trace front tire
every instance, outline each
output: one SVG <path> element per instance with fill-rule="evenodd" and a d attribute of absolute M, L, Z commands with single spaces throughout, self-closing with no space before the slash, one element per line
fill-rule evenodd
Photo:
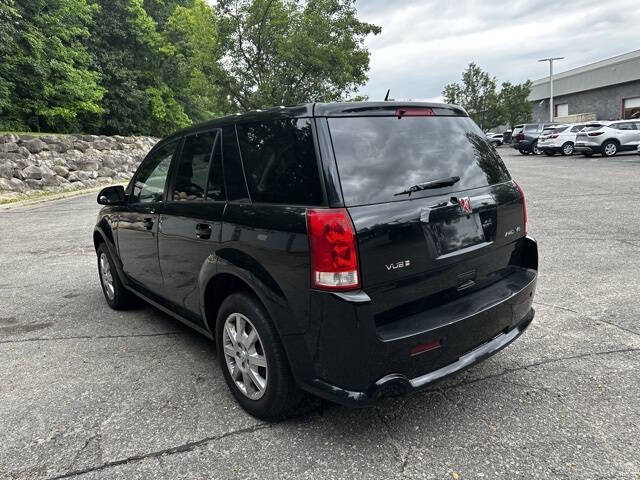
<path fill-rule="evenodd" d="M 250 414 L 261 419 L 275 419 L 284 418 L 294 411 L 302 399 L 302 394 L 294 380 L 283 348 L 276 330 L 264 308 L 253 295 L 244 292 L 233 294 L 226 298 L 220 307 L 216 323 L 216 343 L 219 362 L 226 382 L 238 403 Z"/>
<path fill-rule="evenodd" d="M 98 267 L 100 280 L 103 292 L 108 305 L 115 310 L 121 310 L 129 308 L 134 302 L 134 296 L 123 285 L 117 273 L 114 262 L 105 244 L 101 243 L 97 250 Z"/>
<path fill-rule="evenodd" d="M 565 142 L 567 143 L 563 144 L 561 152 L 563 156 L 568 156 L 572 155 L 574 151 L 574 147 L 572 143 L 570 142 Z"/>
<path fill-rule="evenodd" d="M 611 157 L 612 157 L 616 155 L 618 150 L 618 145 L 613 141 L 606 141 L 602 146 L 602 156 Z"/>

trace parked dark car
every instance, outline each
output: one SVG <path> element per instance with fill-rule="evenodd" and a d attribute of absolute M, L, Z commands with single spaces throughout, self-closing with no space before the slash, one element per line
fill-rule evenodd
<path fill-rule="evenodd" d="M 515 125 L 512 135 L 512 147 L 518 150 L 521 154 L 526 155 L 533 153 L 540 156 L 543 152 L 537 145 L 538 139 L 543 130 L 559 124 L 555 123 L 532 123 L 530 124 Z"/>
<path fill-rule="evenodd" d="M 126 189 L 118 185 L 102 189 L 97 198 L 102 206 L 94 233 L 101 282 L 107 303 L 116 310 L 127 307 L 137 296 L 215 340 L 222 372 L 237 401 L 251 414 L 264 418 L 282 417 L 299 404 L 302 390 L 345 405 L 363 405 L 381 396 L 418 390 L 487 358 L 515 340 L 532 321 L 538 262 L 536 241 L 527 235 L 525 197 L 482 132 L 461 108 L 441 104 L 384 102 L 300 105 L 225 117 L 175 133 L 157 144 L 144 160 Z"/>

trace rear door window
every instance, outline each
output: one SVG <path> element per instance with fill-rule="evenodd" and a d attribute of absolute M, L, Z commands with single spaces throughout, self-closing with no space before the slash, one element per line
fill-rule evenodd
<path fill-rule="evenodd" d="M 508 181 L 510 177 L 498 153 L 492 148 L 482 132 L 470 118 L 437 116 L 423 117 L 375 117 L 328 118 L 328 122 L 346 206 L 366 205 L 407 199 L 407 195 L 397 195 L 414 185 L 459 175 L 460 180 L 452 186 L 412 193 L 411 198 L 421 197 L 487 186 Z"/>
<path fill-rule="evenodd" d="M 213 148 L 218 131 L 211 131 L 187 136 L 184 143 L 178 164 L 173 192 L 173 200 L 186 201 L 201 201 L 205 199 L 209 175 L 209 165 L 213 150 Z"/>
<path fill-rule="evenodd" d="M 318 168 L 312 134 L 311 121 L 307 119 L 284 119 L 245 124 L 240 124 L 236 126 L 244 170 L 252 202 L 300 205 L 321 205 L 323 201 Z"/>

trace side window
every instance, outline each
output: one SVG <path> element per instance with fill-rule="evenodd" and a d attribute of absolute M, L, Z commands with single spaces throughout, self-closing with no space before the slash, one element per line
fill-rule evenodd
<path fill-rule="evenodd" d="M 583 129 L 585 127 L 583 126 L 575 126 L 571 128 L 571 133 L 576 133 Z"/>
<path fill-rule="evenodd" d="M 236 136 L 235 127 L 232 125 L 222 128 L 222 146 L 224 170 L 227 192 L 227 196 L 228 200 L 244 200 L 249 198 L 247 191 L 246 185 L 238 148 L 238 144 Z"/>
<path fill-rule="evenodd" d="M 178 163 L 172 200 L 185 201 L 203 201 L 205 198 L 209 172 L 209 165 L 217 132 L 213 131 L 187 136 Z"/>
<path fill-rule="evenodd" d="M 305 205 L 322 205 L 322 196 L 318 169 L 312 135 L 311 122 L 307 119 L 287 119 L 236 125 L 246 178 L 252 200 L 256 202 Z"/>
<path fill-rule="evenodd" d="M 160 201 L 163 195 L 167 176 L 176 147 L 179 142 L 175 141 L 161 147 L 146 157 L 139 168 L 134 178 L 133 188 L 129 200 L 132 203 L 150 203 Z"/>
<path fill-rule="evenodd" d="M 220 201 L 226 200 L 222 163 L 221 146 L 221 136 L 219 133 L 216 137 L 213 154 L 211 160 L 209 171 L 207 190 L 206 196 L 207 200 Z"/>
<path fill-rule="evenodd" d="M 634 130 L 632 123 L 620 123 L 618 124 L 614 124 L 610 126 L 618 130 Z"/>

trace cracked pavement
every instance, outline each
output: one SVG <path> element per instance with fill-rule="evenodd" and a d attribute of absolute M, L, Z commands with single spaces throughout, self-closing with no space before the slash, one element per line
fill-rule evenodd
<path fill-rule="evenodd" d="M 234 402 L 216 362 L 213 343 L 151 307 L 145 306 L 119 313 L 108 309 L 100 289 L 90 233 L 99 207 L 93 195 L 0 210 L 0 465 L 0 479 L 178 479 L 297 478 L 554 479 L 640 479 L 640 318 L 640 156 L 626 155 L 612 159 L 573 157 L 523 157 L 506 147 L 499 150 L 528 197 L 529 230 L 539 241 L 540 267 L 534 324 L 514 344 L 483 363 L 422 393 L 380 401 L 369 408 L 353 410 L 313 400 L 298 417 L 277 423 L 264 423 L 249 416 Z"/>

